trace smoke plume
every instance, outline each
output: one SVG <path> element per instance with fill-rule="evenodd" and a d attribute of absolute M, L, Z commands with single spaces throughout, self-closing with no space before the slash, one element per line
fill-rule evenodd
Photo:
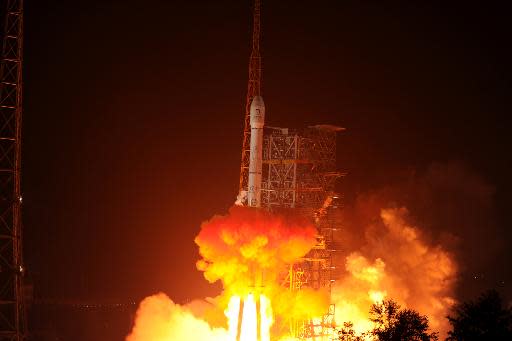
<path fill-rule="evenodd" d="M 311 223 L 289 216 L 272 214 L 263 210 L 236 206 L 231 208 L 228 215 L 223 216 L 219 215 L 202 224 L 200 232 L 195 241 L 199 247 L 199 253 L 203 257 L 197 264 L 198 269 L 204 272 L 205 278 L 210 282 L 221 280 L 225 289 L 244 291 L 247 286 L 274 284 L 278 274 L 286 265 L 292 263 L 307 253 L 315 244 L 316 229 Z"/>
<path fill-rule="evenodd" d="M 131 333 L 126 339 L 126 341 L 160 341 L 183 340 L 190 340 L 192 335 L 197 340 L 225 341 L 229 339 L 226 329 L 220 328 L 211 328 L 207 322 L 196 317 L 186 308 L 174 303 L 171 299 L 164 294 L 160 293 L 146 298 L 140 304 L 136 316 L 135 323 Z"/>
<path fill-rule="evenodd" d="M 198 270 L 203 271 L 205 279 L 211 283 L 222 281 L 224 292 L 214 299 L 209 299 L 209 305 L 202 301 L 196 301 L 187 308 L 176 304 L 163 294 L 148 297 L 140 304 L 133 329 L 126 341 L 155 341 L 188 340 L 192 330 L 199 340 L 232 340 L 232 326 L 227 323 L 226 319 L 232 312 L 229 306 L 233 297 L 245 297 L 251 293 L 261 294 L 270 300 L 275 322 L 272 333 L 274 339 L 279 339 L 289 332 L 288 326 L 291 318 L 299 320 L 314 316 L 320 316 L 326 312 L 329 304 L 328 292 L 308 289 L 297 291 L 290 291 L 282 283 L 289 266 L 305 255 L 316 243 L 317 230 L 311 222 L 289 215 L 275 214 L 259 209 L 235 206 L 225 215 L 217 215 L 202 224 L 200 232 L 195 240 L 202 258 L 197 262 Z"/>
<path fill-rule="evenodd" d="M 365 229 L 365 243 L 360 249 L 349 254 L 345 264 L 346 274 L 333 289 L 333 299 L 336 303 L 338 323 L 345 321 L 352 321 L 356 330 L 360 332 L 372 329 L 368 317 L 368 310 L 372 303 L 380 303 L 383 299 L 393 299 L 401 305 L 415 310 L 429 317 L 431 328 L 444 334 L 449 327 L 445 317 L 454 301 L 454 285 L 457 269 L 453 256 L 439 245 L 432 245 L 425 241 L 420 229 L 407 223 L 408 211 L 404 208 L 382 209 L 379 220 Z"/>
<path fill-rule="evenodd" d="M 327 291 L 305 290 L 298 292 L 291 292 L 280 282 L 287 271 L 289 266 L 305 255 L 316 243 L 316 229 L 311 222 L 291 215 L 270 213 L 265 210 L 236 206 L 231 208 L 228 214 L 223 216 L 219 215 L 202 224 L 200 232 L 196 239 L 202 259 L 197 263 L 197 267 L 209 282 L 221 281 L 225 290 L 224 296 L 238 295 L 243 296 L 256 288 L 270 298 L 277 321 L 281 317 L 301 319 L 306 318 L 312 314 L 322 315 L 327 309 L 329 302 Z"/>
<path fill-rule="evenodd" d="M 470 254 L 483 241 L 499 250 L 501 246 L 497 241 L 489 240 L 483 232 L 494 229 L 492 204 L 493 188 L 459 164 L 435 164 L 422 174 L 414 173 L 381 189 L 362 194 L 344 209 L 339 243 L 344 251 L 343 261 L 336 266 L 343 269 L 343 273 L 332 289 L 332 300 L 336 305 L 336 324 L 352 321 L 357 332 L 372 330 L 368 314 L 371 305 L 391 298 L 404 307 L 416 310 L 429 318 L 431 329 L 444 335 L 448 328 L 446 317 L 456 298 L 456 283 L 461 271 L 473 271 L 487 265 L 494 259 L 492 255 Z M 293 292 L 283 286 L 288 267 L 305 255 L 316 243 L 317 230 L 311 222 L 286 215 L 276 215 L 263 210 L 244 207 L 232 207 L 226 215 L 218 215 L 203 223 L 196 240 L 201 258 L 197 263 L 197 268 L 210 283 L 221 281 L 224 292 L 207 304 L 203 300 L 184 308 L 176 304 L 163 294 L 148 297 L 140 305 L 132 332 L 126 341 L 150 341 L 187 340 L 191 329 L 204 340 L 227 340 L 230 336 L 224 313 L 233 297 L 245 297 L 251 293 L 261 294 L 268 298 L 274 315 L 273 338 L 283 340 L 288 329 L 284 327 L 293 319 L 298 320 L 321 316 L 327 311 L 329 300 L 328 292 L 308 289 Z"/>
<path fill-rule="evenodd" d="M 370 305 L 384 298 L 396 300 L 402 306 L 414 309 L 423 314 L 428 315 L 432 329 L 444 334 L 448 327 L 446 317 L 450 306 L 458 299 L 467 297 L 470 290 L 478 292 L 481 288 L 462 280 L 467 274 L 480 273 L 487 267 L 492 267 L 498 252 L 504 247 L 499 241 L 489 237 L 497 234 L 493 204 L 494 188 L 461 163 L 435 164 L 423 172 L 412 171 L 400 174 L 384 187 L 361 194 L 343 210 L 343 231 L 340 241 L 345 251 L 344 262 L 340 265 L 345 271 L 334 290 L 338 322 L 354 319 L 356 329 L 367 330 L 371 328 L 367 318 Z M 483 250 L 482 243 L 488 246 Z"/>

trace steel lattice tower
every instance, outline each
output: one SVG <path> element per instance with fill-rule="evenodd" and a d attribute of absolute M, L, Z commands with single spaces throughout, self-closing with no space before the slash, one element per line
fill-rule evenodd
<path fill-rule="evenodd" d="M 261 24 L 260 22 L 261 0 L 254 0 L 253 17 L 252 48 L 249 61 L 249 70 L 248 87 L 246 101 L 244 120 L 244 127 L 243 138 L 240 173 L 239 192 L 241 194 L 248 191 L 249 156 L 250 152 L 250 137 L 251 133 L 250 120 L 250 107 L 253 97 L 261 95 L 261 76 L 262 72 L 260 49 L 260 32 Z"/>
<path fill-rule="evenodd" d="M 22 59 L 23 37 L 23 0 L 8 0 L 2 1 L 5 11 L 2 15 L 5 23 L 3 34 L 3 45 L 0 69 L 0 340 L 24 340 L 26 333 L 26 322 L 22 279 L 23 275 L 21 206 L 22 200 L 20 186 L 21 144 L 22 102 Z"/>
<path fill-rule="evenodd" d="M 317 243 L 304 257 L 289 265 L 280 275 L 281 284 L 294 292 L 305 288 L 330 290 L 336 277 L 334 260 L 340 248 L 335 239 L 335 235 L 340 229 L 340 195 L 335 192 L 335 183 L 346 174 L 338 171 L 336 165 L 336 134 L 345 128 L 321 124 L 301 129 L 278 128 L 266 125 L 263 132 L 261 186 L 261 208 L 273 212 L 290 212 L 311 221 L 317 228 Z M 260 52 L 261 23 L 260 18 L 261 0 L 254 0 L 252 42 L 252 49 L 249 62 L 249 76 L 245 110 L 239 193 L 237 205 L 248 205 L 247 195 L 248 193 L 251 133 L 250 118 L 250 109 L 254 96 L 261 96 L 262 62 Z M 334 328 L 335 307 L 332 303 L 322 319 L 296 320 L 291 313 L 289 319 L 290 335 L 300 339 L 334 336 Z M 239 315 L 239 324 L 243 320 Z M 242 315 L 243 308 L 239 308 Z"/>

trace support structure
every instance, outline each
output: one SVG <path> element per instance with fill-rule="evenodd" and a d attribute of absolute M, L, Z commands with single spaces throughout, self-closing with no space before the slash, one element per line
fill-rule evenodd
<path fill-rule="evenodd" d="M 261 96 L 261 78 L 262 74 L 260 48 L 260 22 L 261 0 L 254 0 L 252 46 L 249 64 L 249 77 L 244 119 L 244 127 L 238 199 L 235 204 L 244 206 L 259 207 L 274 212 L 291 210 L 296 214 L 311 220 L 317 227 L 317 243 L 303 259 L 289 267 L 280 278 L 281 284 L 293 291 L 300 290 L 304 287 L 329 290 L 336 276 L 334 262 L 339 247 L 335 245 L 335 232 L 339 230 L 340 218 L 332 219 L 332 212 L 339 212 L 339 196 L 334 192 L 336 180 L 345 175 L 336 169 L 336 134 L 344 128 L 327 125 L 318 125 L 299 130 L 263 126 L 263 124 L 253 125 L 251 135 L 251 105 L 261 100 L 262 115 L 264 116 L 264 108 Z M 335 308 L 332 304 L 324 316 L 306 321 L 295 320 L 292 313 L 289 320 L 290 336 L 301 339 L 313 339 L 332 336 Z"/>
<path fill-rule="evenodd" d="M 319 125 L 307 128 L 301 131 L 293 130 L 286 128 L 269 128 L 265 134 L 263 156 L 262 207 L 266 207 L 271 211 L 281 208 L 296 208 L 311 216 L 321 207 L 328 196 L 334 189 L 335 182 L 342 174 L 336 170 L 336 132 L 344 129 L 338 127 L 326 125 Z"/>
<path fill-rule="evenodd" d="M 261 0 L 254 0 L 253 17 L 252 48 L 249 61 L 249 72 L 248 85 L 244 118 L 244 125 L 242 149 L 239 186 L 239 196 L 238 201 L 245 206 L 247 203 L 248 181 L 249 175 L 250 151 L 251 130 L 250 121 L 250 109 L 254 96 L 261 96 L 261 79 L 262 71 L 260 49 L 260 32 L 261 24 L 260 22 Z"/>
<path fill-rule="evenodd" d="M 22 278 L 23 274 L 21 209 L 22 199 L 20 187 L 21 153 L 22 95 L 22 59 L 23 37 L 23 0 L 8 0 L 1 3 L 6 7 L 2 8 L 5 25 L 2 33 L 3 41 L 2 58 L 0 68 L 0 340 L 14 340 L 19 341 L 26 339 L 26 321 Z"/>

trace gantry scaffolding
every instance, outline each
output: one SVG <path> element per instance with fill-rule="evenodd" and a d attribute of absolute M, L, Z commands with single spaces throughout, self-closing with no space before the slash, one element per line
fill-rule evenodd
<path fill-rule="evenodd" d="M 314 221 L 318 232 L 316 245 L 298 262 L 290 265 L 284 277 L 283 284 L 291 290 L 300 290 L 307 287 L 329 291 L 336 277 L 335 259 L 340 247 L 335 242 L 335 235 L 340 229 L 340 195 L 335 193 L 335 182 L 345 174 L 336 170 L 336 133 L 344 129 L 328 125 L 317 125 L 301 130 L 271 127 L 266 129 L 264 138 L 263 157 L 262 207 L 275 212 L 290 210 L 297 214 Z M 305 339 L 332 335 L 335 308 L 332 304 L 325 316 L 305 321 L 290 321 L 290 331 L 292 336 Z"/>
<path fill-rule="evenodd" d="M 0 340 L 14 340 L 19 341 L 25 339 L 26 325 L 22 277 L 24 272 L 22 255 L 21 192 L 20 188 L 21 150 L 22 85 L 23 12 L 23 0 L 9 0 L 3 2 L 2 14 L 5 25 L 2 34 L 3 41 L 2 58 L 0 68 Z"/>
<path fill-rule="evenodd" d="M 318 232 L 316 245 L 305 257 L 295 264 L 291 264 L 282 277 L 283 284 L 291 290 L 300 290 L 304 287 L 329 290 L 336 276 L 334 259 L 339 248 L 335 243 L 335 233 L 340 230 L 340 196 L 334 192 L 337 179 L 345 175 L 336 169 L 336 133 L 344 129 L 329 125 L 318 125 L 302 129 L 268 127 L 264 129 L 262 178 L 261 191 L 261 206 L 269 211 L 276 212 L 284 210 L 291 210 L 296 214 L 308 218 L 315 223 Z M 261 23 L 261 0 L 254 0 L 253 17 L 252 46 L 249 63 L 249 75 L 245 111 L 239 188 L 238 205 L 247 205 L 248 179 L 250 148 L 250 106 L 254 96 L 261 95 L 261 83 L 262 73 L 260 49 Z M 335 306 L 331 305 L 328 312 L 321 318 L 308 321 L 290 321 L 290 331 L 292 336 L 305 339 L 328 335 L 333 329 Z"/>
<path fill-rule="evenodd" d="M 239 193 L 248 193 L 249 164 L 251 131 L 250 122 L 250 107 L 254 97 L 261 95 L 261 91 L 262 71 L 260 49 L 260 37 L 261 23 L 260 18 L 261 4 L 261 0 L 254 0 L 253 15 L 252 46 L 249 62 L 248 75 L 248 83 L 244 116 L 244 124 L 242 148 L 239 187 Z"/>
<path fill-rule="evenodd" d="M 264 139 L 263 156 L 262 206 L 272 211 L 283 208 L 295 208 L 311 216 L 320 209 L 327 198 L 334 190 L 335 182 L 342 174 L 336 170 L 336 132 L 344 129 L 328 125 L 319 125 L 306 128 L 301 131 L 284 128 L 266 128 Z"/>

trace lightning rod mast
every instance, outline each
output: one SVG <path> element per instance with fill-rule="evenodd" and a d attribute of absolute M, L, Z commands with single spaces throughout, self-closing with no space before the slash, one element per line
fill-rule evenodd
<path fill-rule="evenodd" d="M 261 75 L 262 71 L 260 50 L 260 32 L 261 24 L 260 20 L 261 0 L 254 0 L 253 17 L 252 48 L 249 61 L 249 71 L 248 86 L 245 109 L 243 138 L 240 173 L 239 192 L 239 199 L 241 199 L 243 205 L 247 205 L 248 180 L 249 174 L 250 152 L 251 127 L 250 124 L 250 109 L 253 98 L 261 95 Z"/>

